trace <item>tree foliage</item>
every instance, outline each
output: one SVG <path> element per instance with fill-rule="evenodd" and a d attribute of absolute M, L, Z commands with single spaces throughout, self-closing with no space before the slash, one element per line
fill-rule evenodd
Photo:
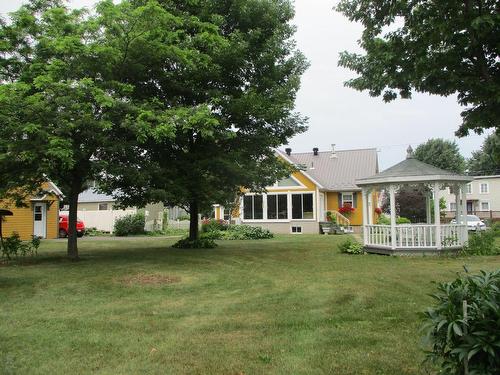
<path fill-rule="evenodd" d="M 439 168 L 457 173 L 464 173 L 466 164 L 465 159 L 461 154 L 457 144 L 454 142 L 437 138 L 439 139 L 430 139 L 417 147 L 414 153 L 415 158 L 421 161 Z"/>
<path fill-rule="evenodd" d="M 457 95 L 458 103 L 466 108 L 462 113 L 463 121 L 456 134 L 464 137 L 472 130 L 479 133 L 488 128 L 500 128 L 500 61 L 499 57 L 500 39 L 500 14 L 498 0 L 461 1 L 451 0 L 436 1 L 380 0 L 341 0 L 337 7 L 350 21 L 362 23 L 364 29 L 359 45 L 367 52 L 363 54 L 345 52 L 341 53 L 339 65 L 355 71 L 359 76 L 345 83 L 350 87 L 360 90 L 368 90 L 371 96 L 382 96 L 386 102 L 398 98 L 410 98 L 412 91 L 423 92 L 444 96 Z"/>
<path fill-rule="evenodd" d="M 469 173 L 473 175 L 491 175 L 500 174 L 500 134 L 494 133 L 486 138 L 480 150 L 472 152 L 472 156 L 467 163 Z"/>
<path fill-rule="evenodd" d="M 108 179 L 107 188 L 111 193 L 117 187 L 129 186 L 118 196 L 123 204 L 140 204 L 146 201 L 162 201 L 168 205 L 184 206 L 191 214 L 190 239 L 195 240 L 198 235 L 198 212 L 209 209 L 213 203 L 232 204 L 243 188 L 259 191 L 290 173 L 291 169 L 275 155 L 274 148 L 286 143 L 290 137 L 305 130 L 304 119 L 294 112 L 294 102 L 301 75 L 306 67 L 305 59 L 296 49 L 292 37 L 295 29 L 289 24 L 294 14 L 290 1 L 255 0 L 243 2 L 206 0 L 196 1 L 159 2 L 164 11 L 177 17 L 177 23 L 141 40 L 141 48 L 131 49 L 131 59 L 141 61 L 142 70 L 129 71 L 129 78 L 136 88 L 135 99 L 140 100 L 153 96 L 157 99 L 147 116 L 140 118 L 152 125 L 133 154 L 129 149 L 113 161 L 118 170 Z M 175 40 L 176 49 L 164 44 L 163 40 Z M 141 6 L 145 1 L 134 1 L 135 6 Z M 108 4 L 109 11 L 122 5 L 113 6 Z"/>
<path fill-rule="evenodd" d="M 112 45 L 106 40 L 103 30 L 111 26 L 100 23 L 98 19 L 81 10 L 70 10 L 57 1 L 33 0 L 0 23 L 0 79 L 5 83 L 0 86 L 1 129 L 0 144 L 0 170 L 8 184 L 2 187 L 23 186 L 48 177 L 58 184 L 68 200 L 69 206 L 68 256 L 74 259 L 78 258 L 76 234 L 76 215 L 78 195 L 84 190 L 87 181 L 100 178 L 106 170 L 106 161 L 102 152 L 112 153 L 114 149 L 124 147 L 124 143 L 118 141 L 129 127 L 134 127 L 133 119 L 142 113 L 130 97 L 133 87 L 125 81 L 116 79 L 116 72 L 122 68 L 124 61 L 120 58 L 126 54 L 126 40 Z M 155 8 L 149 8 L 135 14 L 134 24 L 139 28 L 154 19 Z M 115 23 L 114 27 L 124 26 Z"/>

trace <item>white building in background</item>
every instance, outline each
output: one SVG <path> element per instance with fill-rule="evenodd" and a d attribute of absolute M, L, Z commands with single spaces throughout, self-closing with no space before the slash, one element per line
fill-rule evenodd
<path fill-rule="evenodd" d="M 474 176 L 472 182 L 467 185 L 467 192 L 466 196 L 467 202 L 467 212 L 478 216 L 483 219 L 500 220 L 500 175 L 494 175 L 490 176 Z M 451 218 L 455 216 L 456 206 L 454 195 L 448 189 L 442 192 L 442 196 L 446 199 L 447 211 L 447 217 Z"/>

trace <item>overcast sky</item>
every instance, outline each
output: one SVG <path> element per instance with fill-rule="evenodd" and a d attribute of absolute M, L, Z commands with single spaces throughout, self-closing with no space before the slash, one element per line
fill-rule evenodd
<path fill-rule="evenodd" d="M 443 138 L 457 141 L 464 156 L 469 157 L 471 152 L 481 146 L 484 137 L 472 134 L 468 137 L 460 139 L 454 138 L 454 132 L 461 122 L 460 113 L 463 109 L 456 102 L 456 97 L 445 98 L 420 94 L 415 94 L 412 100 L 399 100 L 386 104 L 379 98 L 372 98 L 365 92 L 360 92 L 344 87 L 343 82 L 355 76 L 352 72 L 337 66 L 339 53 L 344 50 L 358 51 L 357 41 L 363 28 L 350 22 L 332 9 L 338 0 L 296 0 L 296 17 L 294 21 L 298 28 L 296 36 L 299 48 L 307 57 L 311 65 L 302 80 L 302 86 L 297 99 L 297 110 L 309 118 L 309 130 L 291 140 L 290 145 L 294 151 L 308 151 L 317 146 L 322 150 L 329 150 L 333 142 L 340 149 L 376 147 L 380 151 L 379 159 L 382 170 L 402 160 L 405 156 L 405 151 L 409 144 L 414 147 L 430 138 Z M 17 9 L 24 0 L 0 0 L 0 13 L 4 14 Z M 72 7 L 92 6 L 96 0 L 69 0 Z"/>

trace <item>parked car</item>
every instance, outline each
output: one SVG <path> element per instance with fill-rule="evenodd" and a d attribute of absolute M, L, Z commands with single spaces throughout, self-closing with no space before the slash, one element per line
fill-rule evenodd
<path fill-rule="evenodd" d="M 467 226 L 469 231 L 477 231 L 486 230 L 486 225 L 478 216 L 474 215 L 467 215 Z M 455 224 L 457 223 L 456 219 L 451 220 L 451 224 Z"/>
<path fill-rule="evenodd" d="M 68 215 L 60 215 L 59 218 L 59 237 L 64 238 L 68 237 L 68 226 L 69 222 Z M 84 235 L 85 231 L 85 226 L 83 221 L 77 218 L 77 235 L 78 237 L 82 237 Z"/>

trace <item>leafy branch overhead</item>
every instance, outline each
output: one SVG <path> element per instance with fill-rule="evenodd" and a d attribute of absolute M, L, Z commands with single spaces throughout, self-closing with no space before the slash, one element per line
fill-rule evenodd
<path fill-rule="evenodd" d="M 490 0 L 464 1 L 449 0 L 437 1 L 377 0 L 341 0 L 336 9 L 351 21 L 361 23 L 364 28 L 360 44 L 366 53 L 360 54 L 345 51 L 341 53 L 339 65 L 354 71 L 359 76 L 346 82 L 347 86 L 361 91 L 366 90 L 373 96 L 381 96 L 387 102 L 398 98 L 410 98 L 413 91 L 422 92 L 444 96 L 456 95 L 459 104 L 467 108 L 462 113 L 462 123 L 455 134 L 465 136 L 471 131 L 480 133 L 489 128 L 500 129 L 500 10 L 498 2 Z"/>

